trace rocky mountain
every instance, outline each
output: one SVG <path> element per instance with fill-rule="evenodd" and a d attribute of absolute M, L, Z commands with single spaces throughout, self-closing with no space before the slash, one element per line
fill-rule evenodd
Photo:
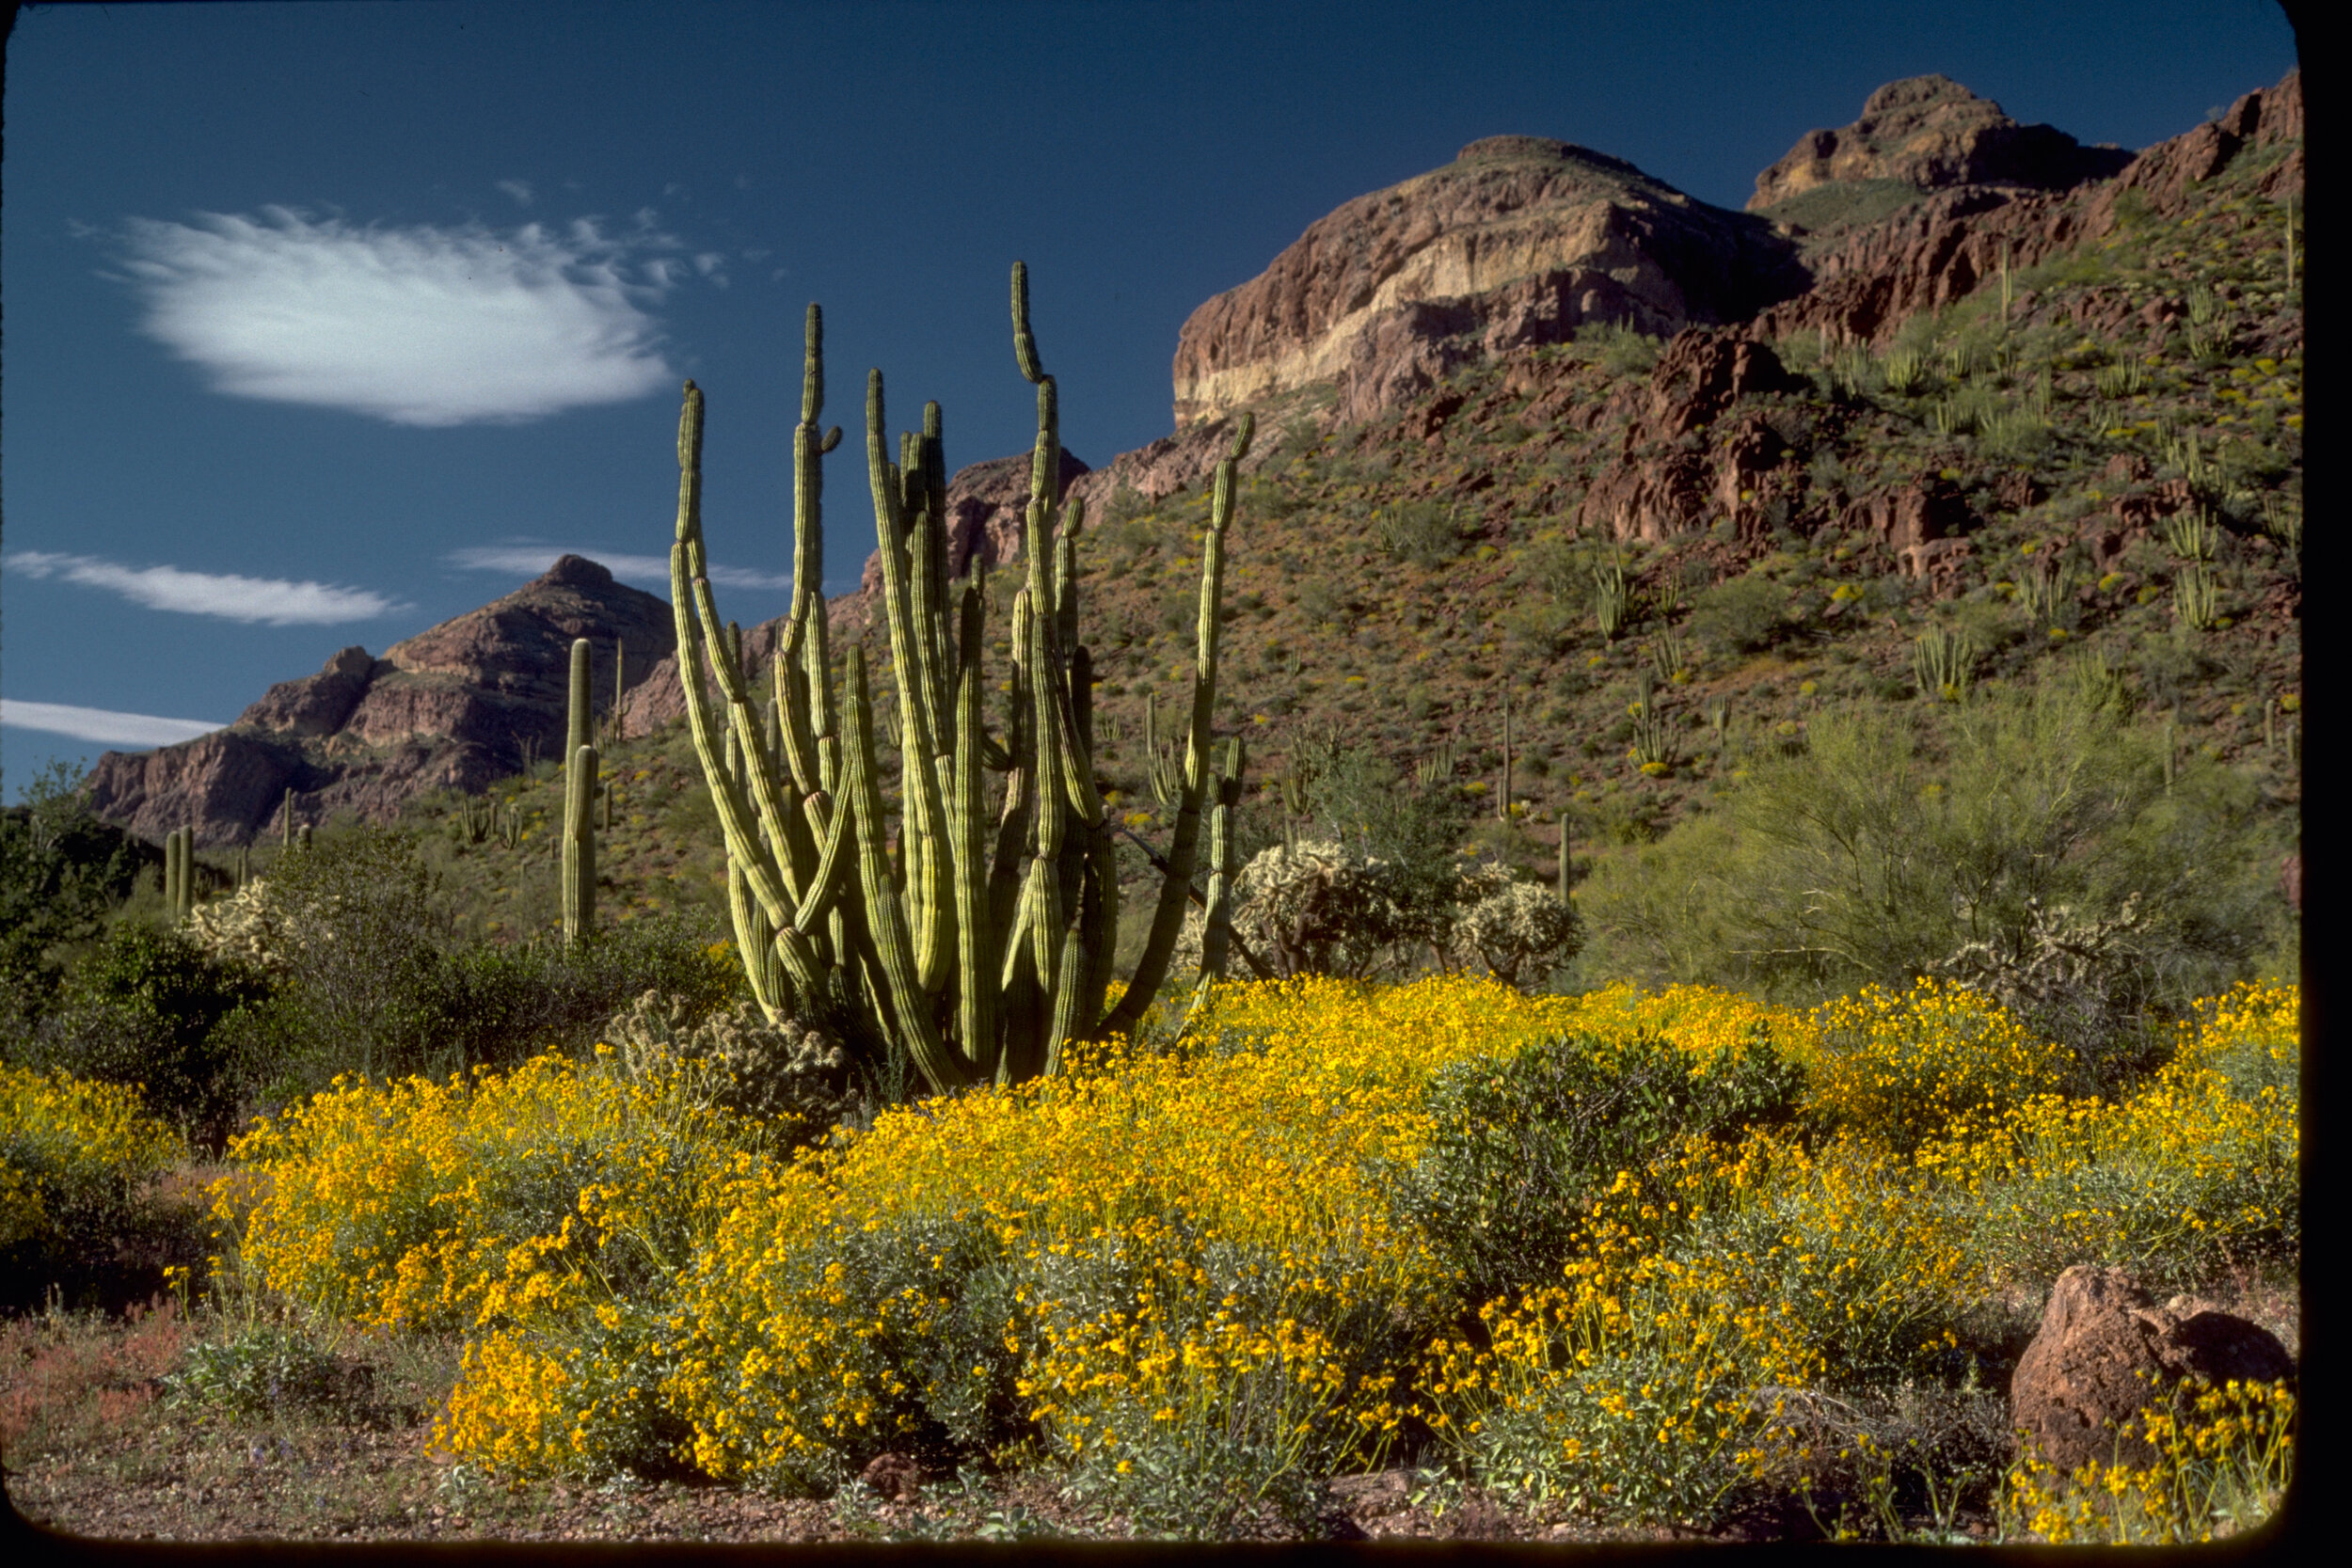
<path fill-rule="evenodd" d="M 1314 223 L 1256 278 L 1204 302 L 1183 325 L 1174 362 L 1175 419 L 1180 430 L 1282 392 L 1327 381 L 1336 386 L 1339 418 L 1361 421 L 1434 385 L 1451 365 L 1520 345 L 1564 341 L 1585 323 L 1613 323 L 1661 337 L 1689 325 L 1740 320 L 1805 284 L 1791 244 L 1763 220 L 1700 203 L 1622 160 L 1563 141 L 1506 135 L 1470 143 L 1446 166 L 1352 200 Z"/>
<path fill-rule="evenodd" d="M 639 687 L 675 646 L 673 618 L 666 601 L 616 581 L 605 566 L 567 554 L 539 578 L 485 607 L 441 624 L 372 657 L 362 646 L 342 649 L 317 674 L 275 685 L 227 729 L 144 753 L 109 752 L 101 757 L 88 785 L 95 813 L 149 839 L 192 824 L 200 847 L 246 844 L 275 827 L 290 788 L 295 822 L 316 822 L 342 809 L 370 819 L 388 818 L 413 796 L 443 787 L 474 791 L 563 749 L 571 643 L 583 635 L 596 644 L 596 702 L 606 712 L 614 695 L 613 642 L 621 642 L 628 686 Z"/>
<path fill-rule="evenodd" d="M 1801 224 L 1804 215 L 1833 211 L 1831 198 L 1853 196 L 1836 187 L 1896 182 L 1917 194 L 1968 184 L 2057 191 L 2118 173 L 2133 155 L 2112 146 L 2084 148 L 2072 136 L 2046 124 L 2021 125 L 1994 103 L 1938 73 L 1886 84 L 1868 97 L 1859 119 L 1842 129 L 1810 131 L 1787 155 L 1759 174 L 1746 210 Z M 1804 209 L 1793 205 L 1811 193 L 1819 193 Z"/>
<path fill-rule="evenodd" d="M 1635 622 L 1693 626 L 1683 587 L 1771 578 L 1778 626 L 1834 640 L 1879 628 L 1801 687 L 1875 692 L 1905 682 L 1915 619 L 1931 607 L 2020 593 L 1997 562 L 2026 546 L 2073 583 L 2068 637 L 2169 613 L 2168 521 L 2201 505 L 2229 518 L 2228 636 L 2245 651 L 2214 745 L 2241 749 L 2256 690 L 2291 689 L 2300 585 L 2280 520 L 2300 518 L 2300 395 L 2301 310 L 2277 276 L 2281 216 L 2303 186 L 2301 82 L 2294 73 L 2179 136 L 2133 155 L 2025 125 L 1940 76 L 1882 87 L 1851 126 L 1810 135 L 1760 176 L 1749 214 L 1707 207 L 1607 155 L 1537 137 L 1490 137 L 1439 169 L 1350 202 L 1311 227 L 1258 277 L 1204 304 L 1184 325 L 1173 371 L 1178 429 L 1095 468 L 1063 452 L 1065 492 L 1088 504 L 1087 603 L 1108 735 L 1139 732 L 1142 693 L 1180 696 L 1202 486 L 1244 407 L 1259 418 L 1240 542 L 1229 558 L 1229 703 L 1278 759 L 1294 715 L 1343 723 L 1394 752 L 1486 733 L 1504 676 L 1553 694 L 1632 680 L 1624 641 L 1581 642 L 1592 546 L 1625 550 Z M 516 594 L 373 657 L 348 649 L 316 675 L 275 689 L 226 732 L 141 756 L 105 758 L 94 787 L 103 813 L 151 836 L 193 819 L 204 843 L 234 843 L 268 819 L 290 784 L 305 816 L 346 805 L 373 816 L 438 786 L 480 787 L 560 732 L 564 649 L 579 630 L 628 646 L 628 735 L 649 736 L 681 714 L 668 607 L 571 560 Z M 1028 457 L 969 465 L 949 484 L 952 563 L 1017 560 Z M 1700 700 L 1755 704 L 1777 678 L 1704 670 L 1661 701 L 1694 723 Z M 834 644 L 881 652 L 871 561 L 863 589 L 831 601 Z M 827 518 L 835 552 L 870 541 L 871 515 L 849 502 Z M 1597 732 L 1554 748 L 1597 768 L 1625 745 Z M 745 630 L 755 676 L 771 657 L 780 621 Z M 2200 689 L 2168 666 L 2147 677 L 2174 702 Z M 2131 420 L 2108 412 L 2108 375 L 2136 387 Z M 1888 381 L 1895 343 L 1917 344 L 1907 388 Z M 1576 729 L 1563 696 L 1525 721 Z M 1682 773 L 1641 784 L 1671 812 Z M 1623 729 L 1626 692 L 1613 690 L 1597 721 Z M 1116 780 L 1133 760 L 1106 738 L 1102 763 Z M 1368 707 L 1372 669 L 1395 713 Z"/>

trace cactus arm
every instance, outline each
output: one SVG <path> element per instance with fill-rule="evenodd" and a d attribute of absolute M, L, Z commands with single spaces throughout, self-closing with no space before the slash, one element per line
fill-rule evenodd
<path fill-rule="evenodd" d="M 739 627 L 729 622 L 722 637 L 713 593 L 706 572 L 696 571 L 691 580 L 698 618 L 706 631 L 711 663 L 727 703 L 728 727 L 741 746 L 741 768 L 730 770 L 739 796 L 748 787 L 747 803 L 759 820 L 761 835 L 769 850 L 764 865 L 782 880 L 781 900 L 759 899 L 772 923 L 781 924 L 783 908 L 800 897 L 795 866 L 778 851 L 788 841 L 781 828 L 786 802 L 777 772 L 765 745 L 763 727 L 752 702 L 751 686 L 744 673 Z"/>
<path fill-rule="evenodd" d="M 854 815 L 865 917 L 862 925 L 870 941 L 890 1026 L 934 1090 L 945 1092 L 964 1086 L 970 1080 L 939 1034 L 929 997 L 918 982 L 913 942 L 890 877 L 882 834 L 882 810 L 871 727 L 871 707 L 863 649 L 852 646 L 848 653 L 848 689 L 844 705 L 843 805 Z"/>
<path fill-rule="evenodd" d="M 781 923 L 785 907 L 780 876 L 765 860 L 765 850 L 752 824 L 750 807 L 724 764 L 704 682 L 704 662 L 694 603 L 693 579 L 702 579 L 704 601 L 708 599 L 707 578 L 703 569 L 700 514 L 703 400 L 700 390 L 690 381 L 687 385 L 679 429 L 680 483 L 675 542 L 672 551 L 672 595 L 681 684 L 691 736 L 717 810 L 729 856 L 743 862 L 749 889 L 774 921 Z M 704 612 L 703 625 L 711 627 L 714 649 L 724 645 L 716 635 L 715 612 Z"/>
<path fill-rule="evenodd" d="M 911 921 L 916 973 L 925 991 L 935 993 L 944 983 L 953 955 L 952 911 L 946 895 L 948 879 L 945 847 L 948 833 L 936 761 L 941 750 L 930 697 L 933 683 L 929 635 L 915 621 L 904 495 L 907 478 L 903 467 L 889 464 L 886 454 L 883 381 L 880 370 L 869 372 L 867 401 L 867 456 L 900 727 L 902 808 L 899 840 L 904 908 Z"/>
<path fill-rule="evenodd" d="M 1097 1034 L 1130 1034 L 1164 982 L 1182 925 L 1199 843 L 1210 724 L 1215 698 L 1223 540 L 1232 521 L 1238 460 L 1247 454 L 1254 428 L 1252 417 L 1245 412 L 1229 454 L 1217 466 L 1210 527 L 1204 544 L 1198 629 L 1199 636 L 1191 726 L 1187 743 L 1185 777 L 1165 877 L 1145 947 L 1128 990 Z"/>
<path fill-rule="evenodd" d="M 987 828 L 982 773 L 984 605 L 976 587 L 962 594 L 952 782 L 949 793 L 955 925 L 959 933 L 957 995 L 959 1038 L 978 1077 L 993 1077 L 1000 1051 L 997 1034 L 999 984 L 992 972 L 997 952 L 988 916 Z"/>

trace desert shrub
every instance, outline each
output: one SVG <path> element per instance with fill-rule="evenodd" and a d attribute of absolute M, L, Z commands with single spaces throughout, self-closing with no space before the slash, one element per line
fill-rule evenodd
<path fill-rule="evenodd" d="M 289 1323 L 260 1321 L 237 1325 L 231 1332 L 189 1345 L 178 1368 L 162 1378 L 166 1405 L 201 1415 L 247 1421 L 307 1407 L 327 1406 L 341 1402 L 350 1390 L 350 1379 L 335 1355 L 303 1329 Z"/>
<path fill-rule="evenodd" d="M 219 1041 L 254 1100 L 273 1108 L 321 1089 L 338 1074 L 445 1073 L 482 1065 L 512 1066 L 544 1052 L 583 1052 L 602 1023 L 632 997 L 657 988 L 699 1015 L 733 998 L 741 990 L 733 965 L 708 950 L 691 922 L 668 915 L 614 926 L 574 946 L 548 939 L 514 946 L 462 940 L 438 917 L 432 879 L 410 846 L 390 835 L 363 834 L 306 854 L 284 857 L 269 878 L 199 910 L 191 930 L 212 951 L 261 968 L 277 981 L 268 998 L 226 1022 Z"/>
<path fill-rule="evenodd" d="M 1573 958 L 1581 945 L 1581 935 L 1571 908 L 1552 888 L 1515 879 L 1493 889 L 1462 909 L 1453 925 L 1452 942 L 1475 953 L 1494 976 L 1508 985 L 1533 984 Z"/>
<path fill-rule="evenodd" d="M 57 1068 L 86 1078 L 135 1085 L 151 1112 L 173 1121 L 193 1140 L 215 1145 L 234 1124 L 241 1101 L 233 1049 L 220 1024 L 235 1012 L 262 1004 L 270 988 L 262 974 L 233 961 L 215 960 L 185 934 L 127 921 L 116 927 L 67 977 L 54 1010 L 14 1053 L 28 1064 Z"/>
<path fill-rule="evenodd" d="M 2146 1085 L 2121 1101 L 2043 1094 L 2004 1110 L 1962 1117 L 1918 1157 L 1967 1186 L 1977 1258 L 1993 1276 L 2042 1284 L 2075 1261 L 2128 1266 L 2154 1288 L 2190 1289 L 2217 1278 L 2233 1262 L 2295 1257 L 2300 1246 L 2298 1138 L 2299 1007 L 2294 992 L 2278 987 L 2244 987 L 2198 1009 L 2200 1016 L 2181 1026 L 2174 1054 Z"/>
<path fill-rule="evenodd" d="M 0 810 L 0 1037 L 28 1030 L 52 1003 L 72 950 L 99 936 L 107 912 L 129 896 L 141 863 L 140 846 L 119 830 L 92 818 L 79 791 L 80 781 L 66 764 L 56 761 L 36 774 L 21 804 Z"/>
<path fill-rule="evenodd" d="M 19 1307 L 33 1304 L 52 1283 L 75 1294 L 108 1270 L 118 1243 L 138 1232 L 151 1181 L 185 1151 L 173 1127 L 146 1109 L 137 1091 L 129 1085 L 83 1079 L 59 1071 L 0 1065 L 0 1304 Z"/>
<path fill-rule="evenodd" d="M 1759 577 L 1744 574 L 1703 590 L 1692 597 L 1690 626 L 1693 636 L 1708 649 L 1727 656 L 1757 651 L 1772 642 L 1786 626 L 1787 593 L 1778 586 Z"/>
<path fill-rule="evenodd" d="M 1806 1119 L 1821 1132 L 1858 1132 L 1883 1148 L 1906 1154 L 1964 1113 L 2005 1113 L 2035 1096 L 2058 1092 L 2072 1077 L 2071 1053 L 2037 1037 L 1988 997 L 1922 979 L 1900 993 L 1874 987 L 1824 1005 L 1812 1015 L 1803 1053 L 1808 1080 Z"/>
<path fill-rule="evenodd" d="M 701 1192 L 755 1135 L 727 1116 L 697 1106 L 675 1077 L 634 1081 L 547 1055 L 513 1070 L 377 1084 L 348 1078 L 234 1141 L 231 1156 L 268 1180 L 267 1196 L 243 1218 L 242 1258 L 259 1284 L 364 1324 L 444 1330 L 528 1318 L 570 1297 L 644 1292 L 686 1260 Z"/>
<path fill-rule="evenodd" d="M 1600 1199 L 1651 1187 L 1650 1167 L 1679 1152 L 1686 1139 L 1727 1136 L 1786 1117 L 1803 1082 L 1802 1071 L 1776 1054 L 1759 1029 L 1722 1051 L 1699 1055 L 1656 1034 L 1562 1035 L 1536 1041 L 1510 1057 L 1462 1061 L 1440 1069 L 1432 1078 L 1425 1101 L 1433 1129 L 1417 1163 L 1392 1179 L 1396 1212 L 1420 1230 L 1436 1255 L 1462 1273 L 1470 1300 L 1486 1301 L 1510 1290 L 1545 1283 L 1583 1248 Z"/>
<path fill-rule="evenodd" d="M 1376 515 L 1374 525 L 1375 534 L 1384 550 L 1394 558 L 1426 568 L 1440 566 L 1460 553 L 1464 542 L 1462 532 L 1451 510 L 1429 499 L 1403 501 Z"/>
<path fill-rule="evenodd" d="M 1908 716 L 1869 711 L 1822 714 L 1795 752 L 1757 757 L 1720 808 L 1686 820 L 1649 849 L 1603 862 L 1580 895 L 1583 916 L 1606 947 L 1599 961 L 1620 974 L 1716 983 L 1817 1000 L 1868 983 L 1901 990 L 1974 942 L 2014 955 L 2032 951 L 2037 911 L 2065 908 L 2086 920 L 2117 920 L 2130 900 L 2136 925 L 2097 977 L 2119 1015 L 2133 1016 L 2148 1006 L 2173 1007 L 2246 977 L 2289 916 L 2272 876 L 2280 853 L 2248 779 L 2217 764 L 2191 764 L 2166 794 L 2155 739 L 2055 684 L 2031 692 L 1984 692 L 1951 713 L 1940 735 Z"/>

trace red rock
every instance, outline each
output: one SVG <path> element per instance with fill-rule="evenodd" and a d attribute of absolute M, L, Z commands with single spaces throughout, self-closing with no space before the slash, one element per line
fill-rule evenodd
<path fill-rule="evenodd" d="M 2299 72 L 2291 72 L 2273 87 L 2244 96 L 2221 119 L 2143 150 L 2107 179 L 2071 191 L 2028 190 L 2018 184 L 1963 184 L 1936 191 L 1888 218 L 1809 245 L 1804 261 L 1816 279 L 1811 290 L 1767 308 L 1754 320 L 1753 333 L 1766 339 L 1820 329 L 1838 342 L 1883 342 L 1910 316 L 1952 303 L 1996 277 L 2005 253 L 2014 273 L 2082 243 L 2113 233 L 2122 224 L 2116 205 L 2127 191 L 2154 217 L 2178 216 L 2201 198 L 2195 187 L 2247 150 L 2301 137 L 2302 104 Z M 2303 152 L 2298 146 L 2255 182 L 2257 193 L 2274 198 L 2303 189 Z M 2117 296 L 2101 302 L 2113 315 L 2080 321 L 2085 327 L 2111 336 L 2134 309 Z"/>
<path fill-rule="evenodd" d="M 476 789 L 518 770 L 527 743 L 549 756 L 561 750 L 566 716 L 571 641 L 586 635 L 603 650 L 592 663 L 598 712 L 609 709 L 612 694 L 612 641 L 622 638 L 631 687 L 641 683 L 673 644 L 672 615 L 664 600 L 614 581 L 606 567 L 566 555 L 539 578 L 508 596 L 396 644 L 377 660 L 357 646 L 341 650 L 317 675 L 275 686 L 225 731 L 144 753 L 105 752 L 92 772 L 91 798 L 94 814 L 150 837 L 190 824 L 206 848 L 243 844 L 274 828 L 286 787 L 294 788 L 296 821 L 316 822 L 341 809 L 383 821 L 417 794 L 447 787 Z"/>
<path fill-rule="evenodd" d="M 1838 130 L 1817 130 L 1801 138 L 1791 151 L 1759 175 L 1747 210 L 1764 211 L 1825 183 L 1850 181 L 1896 179 L 1924 190 L 1986 182 L 2058 190 L 2116 173 L 2131 156 L 2112 148 L 2084 148 L 2073 137 L 2047 125 L 2021 125 L 1994 103 L 1942 75 L 1926 75 L 1886 84 L 1871 94 L 1856 122 Z"/>
<path fill-rule="evenodd" d="M 1173 369 L 1179 430 L 1291 389 L 1330 380 L 1339 385 L 1339 420 L 1366 420 L 1433 387 L 1451 364 L 1530 343 L 1564 341 L 1583 322 L 1617 322 L 1662 337 L 1692 324 L 1736 320 L 1804 285 L 1789 243 L 1761 223 L 1698 203 L 1620 159 L 1545 137 L 1507 136 L 1472 143 L 1449 166 L 1347 202 L 1312 225 L 1256 278 L 1203 303 L 1183 325 Z"/>
<path fill-rule="evenodd" d="M 2295 1362 L 2278 1339 L 2258 1325 L 2192 1297 L 2177 1296 L 2161 1307 L 2121 1268 L 2077 1265 L 2065 1270 L 2055 1283 L 2038 1333 L 2022 1356 L 2011 1379 L 2011 1426 L 2021 1432 L 2020 1449 L 2031 1445 L 2053 1465 L 2066 1472 L 2092 1460 L 2147 1468 L 2159 1457 L 2141 1434 L 2137 1415 L 2191 1376 L 2218 1386 L 2231 1380 L 2265 1382 L 2295 1378 Z"/>

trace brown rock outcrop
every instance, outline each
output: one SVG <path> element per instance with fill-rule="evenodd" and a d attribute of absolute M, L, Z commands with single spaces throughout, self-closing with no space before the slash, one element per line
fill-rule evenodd
<path fill-rule="evenodd" d="M 1786 371 L 1770 346 L 1733 328 L 1693 328 L 1679 333 L 1659 356 L 1647 388 L 1635 397 L 1617 457 L 1592 481 L 1578 510 L 1578 527 L 1617 539 L 1653 542 L 1706 527 L 1713 516 L 1728 517 L 1745 532 L 1753 529 L 1776 492 L 1794 485 L 1780 475 L 1791 449 L 1769 420 L 1752 414 L 1732 421 L 1703 444 L 1698 435 L 1724 418 L 1740 399 L 1795 389 L 1803 384 Z"/>
<path fill-rule="evenodd" d="M 1841 129 L 1809 131 L 1783 158 L 1758 175 L 1747 210 L 1760 212 L 1830 182 L 1894 179 L 1924 191 L 1963 184 L 1998 184 L 2057 190 L 2113 175 L 2131 160 L 2131 153 L 2110 147 L 2085 148 L 2072 136 L 2045 124 L 2024 125 L 1947 76 L 1930 74 L 1886 84 L 1872 93 L 1856 121 Z"/>
<path fill-rule="evenodd" d="M 145 839 L 159 840 L 179 827 L 194 825 L 198 843 L 206 848 L 250 841 L 250 830 L 280 803 L 284 789 L 305 772 L 300 748 L 230 728 L 143 753 L 104 752 L 89 779 L 87 798 L 93 816 Z"/>
<path fill-rule="evenodd" d="M 2265 1382 L 2295 1377 L 2295 1363 L 2283 1345 L 2265 1328 L 2201 1300 L 2180 1295 L 2161 1307 L 2122 1269 L 2075 1265 L 2056 1280 L 2038 1333 L 2020 1359 L 2011 1381 L 2011 1426 L 2053 1465 L 2068 1471 L 2091 1461 L 2146 1467 L 2158 1458 L 2142 1435 L 2136 1417 L 2186 1378 L 2197 1377 L 2217 1386 L 2233 1379 Z"/>
<path fill-rule="evenodd" d="M 1861 227 L 1804 254 L 1815 281 L 1811 290 L 1770 306 L 1757 315 L 1751 330 L 1766 339 L 1820 330 L 1840 342 L 1882 342 L 1913 315 L 1955 302 L 1998 276 L 2004 255 L 2014 272 L 2118 230 L 2127 220 L 2129 200 L 2154 217 L 2177 217 L 2198 199 L 2194 187 L 2249 151 L 2300 139 L 2303 119 L 2299 72 L 2290 72 L 2278 85 L 2242 96 L 2220 119 L 2143 150 L 2107 179 L 2086 189 L 2043 192 L 1976 182 L 1939 190 L 1881 222 Z M 2252 188 L 2268 198 L 2301 192 L 2304 156 L 2299 145 L 2262 172 Z M 2112 335 L 2137 306 L 2117 297 L 2121 317 L 2110 321 L 2077 320 L 2076 325 Z M 2031 297 L 2020 295 L 2018 309 L 2030 309 Z"/>
<path fill-rule="evenodd" d="M 1615 323 L 1663 337 L 1691 325 L 1738 320 L 1804 286 L 1791 245 L 1760 220 L 1701 204 L 1617 158 L 1543 137 L 1500 136 L 1470 144 L 1449 166 L 1347 202 L 1312 225 L 1257 278 L 1204 302 L 1183 325 L 1173 367 L 1179 430 L 1290 389 L 1337 381 L 1340 420 L 1366 420 L 1433 385 L 1451 364 L 1528 343 L 1565 341 L 1584 322 Z"/>
<path fill-rule="evenodd" d="M 568 555 L 515 594 L 396 644 L 378 660 L 358 646 L 340 650 L 316 675 L 274 686 L 230 727 L 192 741 L 140 753 L 107 752 L 98 760 L 90 785 L 94 814 L 151 838 L 187 824 L 207 848 L 246 843 L 275 818 L 289 786 L 295 791 L 295 820 L 316 822 L 342 809 L 383 820 L 417 794 L 446 787 L 475 789 L 518 770 L 528 753 L 553 755 L 564 742 L 571 641 L 585 635 L 605 651 L 592 665 L 598 711 L 609 709 L 613 694 L 612 640 L 622 640 L 630 688 L 639 687 L 674 642 L 670 609 L 662 599 L 616 582 L 606 567 Z"/>

